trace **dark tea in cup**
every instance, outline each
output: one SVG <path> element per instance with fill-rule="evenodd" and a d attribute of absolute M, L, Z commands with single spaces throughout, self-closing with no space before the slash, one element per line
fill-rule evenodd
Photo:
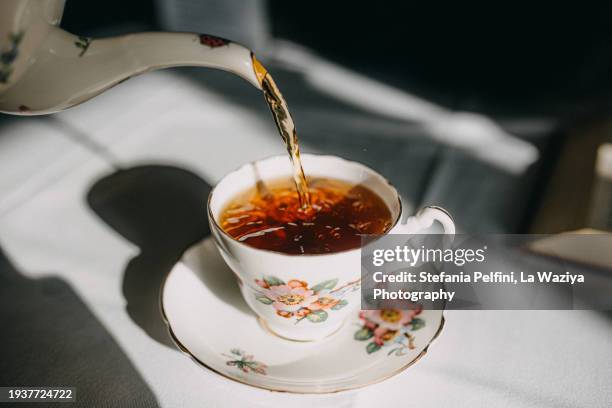
<path fill-rule="evenodd" d="M 234 197 L 220 214 L 220 225 L 223 230 L 235 239 L 255 248 L 291 254 L 317 254 L 332 253 L 360 247 L 362 235 L 367 234 L 377 235 L 386 233 L 392 226 L 392 216 L 390 210 L 378 195 L 365 186 L 351 184 L 337 179 L 325 178 L 308 178 L 308 189 L 310 207 L 304 207 L 301 203 L 293 180 L 285 179 L 262 183 Z"/>

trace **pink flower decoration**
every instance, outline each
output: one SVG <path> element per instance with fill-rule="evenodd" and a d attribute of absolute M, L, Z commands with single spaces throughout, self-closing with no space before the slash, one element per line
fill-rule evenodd
<path fill-rule="evenodd" d="M 320 296 L 316 301 L 310 304 L 309 309 L 314 310 L 320 310 L 332 308 L 340 302 L 340 299 L 336 299 L 328 296 Z"/>
<path fill-rule="evenodd" d="M 384 309 L 382 310 L 370 310 L 362 311 L 361 317 L 368 322 L 374 323 L 379 326 L 376 330 L 382 335 L 382 330 L 387 331 L 395 331 L 400 329 L 401 327 L 409 324 L 418 312 L 414 310 Z"/>
<path fill-rule="evenodd" d="M 277 285 L 262 290 L 266 297 L 273 301 L 273 307 L 279 311 L 286 311 L 295 312 L 302 308 L 306 308 L 318 299 L 318 296 L 311 290 L 301 285 L 293 287 L 288 285 Z"/>
<path fill-rule="evenodd" d="M 264 288 L 268 288 L 270 287 L 268 283 L 265 280 L 255 279 L 256 284 L 261 287 Z"/>
<path fill-rule="evenodd" d="M 383 336 L 389 332 L 386 328 L 380 327 L 379 327 L 374 330 L 373 335 L 374 333 L 374 342 L 379 345 L 383 345 L 385 340 L 384 340 Z"/>
<path fill-rule="evenodd" d="M 308 284 L 304 281 L 294 279 L 292 280 L 291 280 L 286 284 L 292 288 L 302 287 L 307 288 Z"/>

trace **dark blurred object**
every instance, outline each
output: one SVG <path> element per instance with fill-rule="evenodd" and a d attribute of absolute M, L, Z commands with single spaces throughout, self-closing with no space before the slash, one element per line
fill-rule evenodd
<path fill-rule="evenodd" d="M 598 155 L 598 148 L 604 144 L 612 142 L 612 118 L 608 116 L 597 120 L 587 120 L 574 123 L 566 129 L 561 142 L 558 147 L 558 151 L 554 152 L 555 157 L 554 164 L 545 178 L 541 190 L 542 199 L 535 214 L 534 221 L 529 230 L 533 233 L 550 234 L 581 229 L 587 227 L 606 229 L 605 225 L 609 220 L 605 221 L 593 214 L 609 214 L 609 203 L 604 204 L 607 198 L 605 183 L 603 178 L 605 171 L 601 172 L 597 169 Z"/>
<path fill-rule="evenodd" d="M 84 35 L 123 34 L 139 30 L 189 32 L 205 33 L 230 39 L 257 51 L 265 47 L 269 33 L 269 26 L 266 0 L 254 0 L 248 1 L 234 0 L 140 0 L 125 2 L 114 0 L 93 3 L 73 0 L 67 0 L 61 27 L 70 32 Z"/>
<path fill-rule="evenodd" d="M 598 147 L 595 174 L 595 179 L 591 201 L 589 217 L 589 226 L 605 230 L 612 231 L 612 143 L 605 143 Z"/>
<path fill-rule="evenodd" d="M 201 31 L 228 37 L 255 48 L 264 47 L 269 14 L 271 31 L 275 37 L 289 39 L 312 49 L 326 57 L 388 83 L 417 93 L 453 109 L 479 111 L 492 114 L 551 114 L 580 113 L 609 100 L 612 85 L 612 27 L 609 23 L 612 3 L 591 4 L 587 6 L 531 4 L 529 8 L 498 4 L 471 10 L 463 4 L 430 5 L 426 3 L 402 2 L 374 4 L 370 2 L 329 2 L 322 4 L 269 0 L 266 14 L 264 0 L 255 2 L 175 0 L 151 0 L 91 2 L 68 0 L 62 26 L 72 32 L 86 35 L 112 26 L 118 34 L 131 26 L 148 29 L 165 29 L 177 31 Z"/>
<path fill-rule="evenodd" d="M 174 31 L 184 31 L 206 33 L 229 39 L 242 44 L 259 53 L 266 45 L 269 33 L 267 6 L 267 0 L 205 0 L 155 0 L 158 10 L 158 20 L 163 30 Z"/>
<path fill-rule="evenodd" d="M 134 31 L 136 26 L 138 30 L 154 30 L 158 29 L 155 7 L 153 0 L 137 0 L 123 1 L 119 0 L 89 1 L 66 0 L 61 27 L 72 33 L 82 35 L 96 35 L 102 32 L 110 31 L 116 35 L 128 33 Z"/>
<path fill-rule="evenodd" d="M 574 5 L 533 3 L 526 7 L 493 3 L 488 6 L 470 10 L 464 3 L 433 4 L 424 2 L 360 3 L 328 2 L 318 7 L 312 4 L 272 0 L 270 6 L 275 37 L 289 38 L 341 63 L 422 95 L 435 97 L 450 108 L 505 113 L 544 113 L 578 109 L 584 101 L 609 96 L 612 88 L 612 25 L 608 22 L 612 11 L 612 3 Z"/>

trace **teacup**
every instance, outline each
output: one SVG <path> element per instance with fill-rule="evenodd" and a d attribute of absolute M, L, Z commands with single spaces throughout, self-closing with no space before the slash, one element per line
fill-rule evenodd
<path fill-rule="evenodd" d="M 326 337 L 339 330 L 348 317 L 360 308 L 361 248 L 332 253 L 293 255 L 254 248 L 231 237 L 219 226 L 219 218 L 227 203 L 238 194 L 254 186 L 258 182 L 291 176 L 291 166 L 287 155 L 281 155 L 247 164 L 225 176 L 213 189 L 208 199 L 208 213 L 213 237 L 223 258 L 237 276 L 241 292 L 247 304 L 258 315 L 263 326 L 280 337 L 297 341 L 315 341 Z M 403 218 L 401 199 L 395 188 L 382 176 L 364 165 L 337 157 L 305 154 L 301 158 L 306 175 L 313 177 L 332 177 L 354 184 L 361 184 L 376 193 L 388 207 L 392 215 L 393 226 L 388 233 L 416 234 L 428 228 L 436 221 L 441 224 L 446 234 L 454 234 L 455 230 L 453 220 L 446 211 L 438 207 L 424 207 L 416 216 L 408 217 L 405 223 L 399 222 Z"/>

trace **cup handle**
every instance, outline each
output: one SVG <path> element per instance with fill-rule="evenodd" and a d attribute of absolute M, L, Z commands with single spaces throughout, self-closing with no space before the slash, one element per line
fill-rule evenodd
<path fill-rule="evenodd" d="M 452 239 L 456 231 L 454 221 L 448 212 L 443 208 L 436 206 L 427 206 L 422 209 L 414 216 L 408 218 L 405 223 L 399 223 L 390 233 L 403 234 L 416 234 L 423 230 L 432 226 L 435 221 L 439 222 L 442 226 L 444 230 L 444 234 L 450 235 Z"/>

